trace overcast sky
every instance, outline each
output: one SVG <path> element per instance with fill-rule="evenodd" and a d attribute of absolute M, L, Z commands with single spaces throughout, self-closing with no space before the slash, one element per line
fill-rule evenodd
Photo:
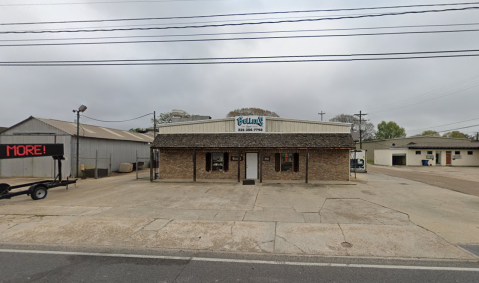
<path fill-rule="evenodd" d="M 89 108 L 83 115 L 104 120 L 122 120 L 136 117 L 152 112 L 168 112 L 174 109 L 182 109 L 191 114 L 209 115 L 213 118 L 223 118 L 231 110 L 244 107 L 256 107 L 274 111 L 282 117 L 319 120 L 318 112 L 327 112 L 323 119 L 328 120 L 339 114 L 369 113 L 367 118 L 376 125 L 383 120 L 396 122 L 406 129 L 407 135 L 413 135 L 431 127 L 467 120 L 478 119 L 468 122 L 433 128 L 440 131 L 479 124 L 479 61 L 479 57 L 375 61 L 202 65 L 135 66 L 25 67 L 0 66 L 0 126 L 10 126 L 30 116 L 70 121 L 74 120 L 73 110 L 84 104 Z M 226 57 L 404 52 L 479 49 L 479 32 L 393 35 L 195 42 L 57 46 L 0 47 L 0 61 L 89 60 Z M 2 0 L 0 7 L 0 23 L 183 16 L 280 11 L 388 6 L 414 4 L 419 1 L 366 1 L 262 0 L 172 1 L 84 4 L 101 0 Z M 83 33 L 25 34 L 0 34 L 0 44 L 40 42 L 4 40 L 56 39 L 74 37 L 84 37 L 160 35 L 317 29 L 357 28 L 414 25 L 462 24 L 479 23 L 479 10 L 462 11 L 354 19 L 188 29 Z M 179 26 L 204 22 L 217 24 L 226 23 L 328 16 L 453 8 L 449 7 L 425 7 L 388 10 L 350 11 L 232 17 L 123 22 L 1 26 L 0 31 L 23 30 L 47 30 L 118 26 L 125 28 L 143 26 Z M 449 27 L 262 34 L 269 36 L 367 33 L 401 31 L 479 29 L 479 25 Z M 150 121 L 148 117 L 133 122 L 121 123 L 100 123 L 82 117 L 84 123 L 124 129 L 150 126 Z M 7 6 L 13 4 L 42 3 L 63 3 L 68 5 L 31 5 Z M 471 135 L 479 130 L 479 126 L 460 130 Z M 454 3 L 454 1 L 432 0 L 419 3 Z M 176 39 L 188 37 L 134 38 L 140 40 L 151 39 Z M 258 36 L 258 34 L 246 34 L 241 37 Z M 224 35 L 218 37 L 236 37 L 240 35 Z M 213 36 L 197 36 L 196 38 L 209 38 Z"/>

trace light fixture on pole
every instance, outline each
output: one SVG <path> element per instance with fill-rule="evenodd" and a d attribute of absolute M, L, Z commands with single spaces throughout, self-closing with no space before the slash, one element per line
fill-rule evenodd
<path fill-rule="evenodd" d="M 74 113 L 77 113 L 77 135 L 76 154 L 76 176 L 78 179 L 79 175 L 79 128 L 80 122 L 79 124 L 80 118 L 80 112 L 84 112 L 88 109 L 87 108 L 85 105 L 81 105 L 78 109 L 79 110 L 73 110 Z"/>

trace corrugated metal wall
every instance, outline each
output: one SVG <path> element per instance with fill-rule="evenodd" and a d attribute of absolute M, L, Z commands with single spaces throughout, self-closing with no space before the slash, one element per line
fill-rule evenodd
<path fill-rule="evenodd" d="M 0 136 L 0 144 L 7 144 L 50 143 L 64 143 L 64 155 L 65 159 L 62 163 L 62 168 L 63 176 L 75 175 L 76 169 L 76 137 L 69 135 L 58 129 L 36 119 L 31 119 L 15 127 L 4 132 Z M 87 138 L 80 137 L 80 164 L 84 164 L 86 168 L 94 168 L 96 151 L 98 149 L 99 159 L 99 168 L 109 168 L 111 153 L 111 169 L 114 171 L 119 170 L 119 163 L 134 163 L 136 160 L 136 150 L 140 157 L 149 158 L 149 143 L 140 142 Z M 56 166 L 52 157 L 38 157 L 34 158 L 25 158 L 4 160 L 0 160 L 0 178 L 5 177 L 41 177 L 50 178 L 54 177 L 57 172 Z"/>
<path fill-rule="evenodd" d="M 85 169 L 91 169 L 95 168 L 95 161 L 96 153 L 97 149 L 99 158 L 98 165 L 99 168 L 108 169 L 110 161 L 110 154 L 111 156 L 111 167 L 112 171 L 118 171 L 120 163 L 134 163 L 136 160 L 136 154 L 137 150 L 139 157 L 149 158 L 149 144 L 145 143 L 128 141 L 108 140 L 104 139 L 80 138 L 80 164 L 85 165 Z M 73 152 L 72 161 L 73 175 L 76 175 L 76 137 L 73 137 L 72 154 Z M 146 163 L 149 162 L 144 159 L 140 160 Z"/>
<path fill-rule="evenodd" d="M 0 160 L 0 178 L 5 177 L 38 177 L 53 178 L 58 172 L 56 165 L 52 157 L 37 157 L 35 158 L 22 158 L 16 159 Z M 0 144 L 19 144 L 42 143 L 55 143 L 59 144 L 63 142 L 64 146 L 65 159 L 62 164 L 62 168 L 63 176 L 68 176 L 70 173 L 70 168 L 71 161 L 70 157 L 71 147 L 70 141 L 72 137 L 63 135 L 62 136 L 28 135 L 2 135 L 0 138 Z"/>
<path fill-rule="evenodd" d="M 266 127 L 266 132 L 292 133 L 298 132 L 305 133 L 350 133 L 350 127 L 346 126 L 326 124 L 313 123 L 294 121 L 285 121 L 271 120 L 267 120 Z"/>
<path fill-rule="evenodd" d="M 350 125 L 337 125 L 325 123 L 316 123 L 304 121 L 295 121 L 275 120 L 270 118 L 266 118 L 266 132 L 279 133 L 293 133 L 297 132 L 306 133 L 350 133 Z M 234 118 L 230 120 L 222 120 L 213 122 L 205 121 L 201 123 L 192 123 L 190 124 L 186 123 L 181 125 L 167 126 L 166 125 L 160 126 L 160 134 L 179 133 L 216 133 L 235 132 L 235 123 Z"/>

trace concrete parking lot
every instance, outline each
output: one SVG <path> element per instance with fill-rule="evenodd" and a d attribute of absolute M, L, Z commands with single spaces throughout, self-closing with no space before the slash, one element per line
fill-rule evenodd
<path fill-rule="evenodd" d="M 187 183 L 151 182 L 147 179 L 135 180 L 134 174 L 121 175 L 109 178 L 80 180 L 78 185 L 67 190 L 60 188 L 52 189 L 46 199 L 35 202 L 26 196 L 0 201 L 0 244 L 79 246 L 128 247 L 168 250 L 178 250 L 301 255 L 450 259 L 478 259 L 473 254 L 461 249 L 459 245 L 479 245 L 479 197 L 464 194 L 414 181 L 374 173 L 358 175 L 359 179 L 348 185 L 291 183 L 287 184 L 266 183 L 261 185 L 245 186 L 238 183 Z M 1 180 L 14 183 L 22 180 Z"/>
<path fill-rule="evenodd" d="M 479 167 L 458 167 L 436 166 L 392 166 L 394 167 L 371 165 L 367 168 L 370 173 L 378 173 L 416 181 L 439 187 L 448 189 L 467 194 L 473 195 L 479 197 Z"/>

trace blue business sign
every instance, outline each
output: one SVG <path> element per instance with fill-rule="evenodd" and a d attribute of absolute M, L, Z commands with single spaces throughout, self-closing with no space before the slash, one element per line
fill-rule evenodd
<path fill-rule="evenodd" d="M 255 133 L 255 132 L 259 133 L 264 132 L 266 132 L 265 125 L 266 120 L 264 116 L 238 116 L 236 117 L 235 118 L 235 132 Z"/>

